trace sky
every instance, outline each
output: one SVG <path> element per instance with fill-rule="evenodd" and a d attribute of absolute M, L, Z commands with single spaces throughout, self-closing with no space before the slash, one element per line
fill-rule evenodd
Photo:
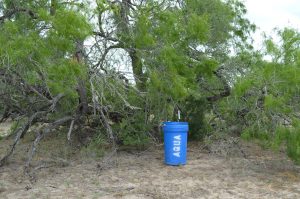
<path fill-rule="evenodd" d="M 268 35 L 272 33 L 272 29 L 276 27 L 281 28 L 288 27 L 292 27 L 300 30 L 300 0 L 244 0 L 248 12 L 246 16 L 250 21 L 257 25 L 259 29 L 257 31 L 254 35 L 254 39 L 255 41 L 254 46 L 258 47 L 262 41 L 262 35 L 261 37 L 262 32 L 266 32 Z"/>

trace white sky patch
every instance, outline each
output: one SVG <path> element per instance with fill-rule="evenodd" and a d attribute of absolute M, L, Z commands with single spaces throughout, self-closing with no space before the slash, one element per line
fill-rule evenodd
<path fill-rule="evenodd" d="M 277 28 L 282 29 L 285 27 L 292 27 L 300 30 L 300 0 L 244 0 L 244 2 L 248 11 L 246 17 L 258 27 L 257 32 L 253 35 L 254 41 L 255 39 L 254 45 L 257 49 L 261 49 L 262 39 L 262 32 L 266 32 L 267 36 L 268 35 L 272 34 L 272 30 L 277 27 Z"/>

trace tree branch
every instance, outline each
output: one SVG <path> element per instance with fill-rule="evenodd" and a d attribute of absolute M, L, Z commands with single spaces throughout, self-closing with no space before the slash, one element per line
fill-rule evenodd
<path fill-rule="evenodd" d="M 73 119 L 71 122 L 67 136 L 68 141 L 72 140 L 71 139 L 71 135 L 74 125 L 75 120 Z"/>
<path fill-rule="evenodd" d="M 38 111 L 36 112 L 28 118 L 27 122 L 20 128 L 19 127 L 16 131 L 16 135 L 15 140 L 11 148 L 7 154 L 0 160 L 0 167 L 1 167 L 6 163 L 8 159 L 13 153 L 17 144 L 18 144 L 21 138 L 23 138 L 31 126 L 37 122 L 40 119 L 46 116 L 49 112 L 53 112 L 58 102 L 63 96 L 63 94 L 59 94 L 52 100 L 52 104 L 50 105 L 48 110 L 44 111 Z M 58 125 L 60 121 L 59 120 L 55 122 L 52 124 Z"/>
<path fill-rule="evenodd" d="M 10 18 L 17 13 L 24 12 L 22 13 L 27 13 L 31 18 L 36 19 L 37 17 L 37 16 L 32 10 L 24 8 L 16 8 L 14 9 L 7 12 L 7 13 L 0 17 L 0 21 L 4 20 L 5 19 Z"/>
<path fill-rule="evenodd" d="M 101 58 L 92 68 L 95 69 L 99 67 L 100 67 L 100 69 L 104 71 L 106 74 L 107 72 L 107 71 L 103 66 L 104 61 L 106 57 L 110 50 L 124 47 L 120 44 L 115 44 L 117 45 L 108 46 L 110 47 L 106 48 Z"/>
<path fill-rule="evenodd" d="M 25 164 L 25 173 L 32 177 L 32 176 L 29 171 L 30 168 L 30 164 L 37 149 L 37 147 L 40 141 L 48 134 L 54 129 L 58 127 L 71 120 L 72 120 L 72 117 L 68 116 L 61 118 L 52 123 L 51 124 L 44 128 L 42 132 L 38 132 L 38 133 L 34 141 L 30 151 L 28 153 L 28 158 Z"/>
<path fill-rule="evenodd" d="M 40 117 L 46 114 L 48 112 L 46 111 L 41 111 L 33 114 L 22 127 L 17 130 L 17 134 L 16 135 L 15 140 L 11 148 L 7 154 L 0 160 L 0 167 L 1 167 L 6 163 L 8 159 L 12 154 L 14 151 L 16 146 L 20 140 L 26 133 L 30 127 L 30 126 L 36 122 L 35 120 L 39 117 Z"/>
<path fill-rule="evenodd" d="M 110 36 L 109 36 L 102 32 L 98 32 L 94 31 L 93 33 L 95 36 L 99 36 L 111 41 L 116 42 L 120 42 L 120 40 L 116 38 L 114 38 Z"/>

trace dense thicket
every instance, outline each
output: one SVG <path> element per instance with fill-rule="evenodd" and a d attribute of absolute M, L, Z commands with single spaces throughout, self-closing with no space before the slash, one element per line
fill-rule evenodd
<path fill-rule="evenodd" d="M 289 28 L 275 31 L 280 42 L 275 43 L 273 38 L 266 36 L 265 43 L 265 51 L 260 53 L 269 56 L 270 61 L 264 61 L 257 59 L 251 66 L 248 71 L 237 80 L 237 84 L 234 86 L 232 95 L 227 102 L 223 102 L 222 106 L 226 112 L 227 120 L 233 122 L 238 124 L 242 132 L 241 136 L 246 139 L 254 138 L 262 141 L 264 145 L 278 150 L 285 144 L 288 155 L 298 163 L 300 155 L 299 112 L 299 85 L 300 81 L 299 72 L 299 53 L 300 35 L 295 29 Z"/>
<path fill-rule="evenodd" d="M 25 136 L 30 127 L 38 123 L 44 124 L 37 134 L 27 161 L 27 167 L 40 140 L 53 131 L 65 125 L 66 138 L 71 141 L 73 136 L 79 139 L 90 135 L 101 144 L 104 139 L 113 146 L 120 145 L 144 145 L 154 140 L 160 139 L 160 125 L 162 121 L 177 120 L 177 112 L 181 111 L 183 119 L 191 123 L 190 137 L 198 140 L 220 128 L 225 132 L 236 124 L 243 137 L 266 137 L 278 140 L 286 138 L 292 158 L 299 153 L 299 136 L 296 132 L 297 122 L 297 103 L 299 79 L 296 75 L 298 58 L 298 32 L 288 29 L 279 32 L 283 42 L 279 45 L 275 44 L 271 38 L 266 38 L 266 52 L 256 52 L 252 49 L 250 35 L 256 28 L 244 16 L 247 10 L 239 0 L 188 0 L 176 1 L 120 0 L 114 1 L 106 0 L 82 1 L 38 0 L 22 1 L 6 0 L 0 3 L 0 84 L 1 92 L 0 111 L 2 115 L 1 122 L 8 118 L 17 121 L 13 133 L 16 137 L 13 146 L 7 155 L 1 160 L 0 165 L 5 163 L 21 138 Z M 262 61 L 263 53 L 269 54 L 274 59 L 270 62 Z M 284 126 L 284 121 L 294 121 Z"/>

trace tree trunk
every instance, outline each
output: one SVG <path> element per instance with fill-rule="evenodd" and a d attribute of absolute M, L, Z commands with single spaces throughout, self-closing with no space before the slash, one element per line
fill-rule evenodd
<path fill-rule="evenodd" d="M 80 77 L 78 77 L 77 84 L 77 91 L 79 95 L 79 110 L 82 115 L 84 115 L 87 113 L 88 109 L 88 102 L 86 85 L 84 80 Z M 76 42 L 76 51 L 74 57 L 79 64 L 83 64 L 84 62 L 84 50 L 83 43 L 85 42 L 77 40 L 79 41 Z"/>
<path fill-rule="evenodd" d="M 120 12 L 120 20 L 121 20 L 118 26 L 119 32 L 124 43 L 128 46 L 128 47 L 124 49 L 128 52 L 131 59 L 132 67 L 135 80 L 137 87 L 140 91 L 145 91 L 146 87 L 146 79 L 147 79 L 144 72 L 143 71 L 143 65 L 141 59 L 138 54 L 137 50 L 134 43 L 131 39 L 129 27 L 129 16 L 128 18 L 130 11 L 130 0 L 122 0 Z M 123 34 L 124 36 L 121 35 Z"/>
<path fill-rule="evenodd" d="M 146 87 L 146 79 L 145 75 L 143 71 L 143 67 L 142 62 L 140 58 L 135 50 L 133 50 L 129 53 L 132 63 L 132 67 L 135 79 L 136 84 L 138 89 L 141 91 L 145 91 Z"/>
<path fill-rule="evenodd" d="M 51 0 L 50 11 L 50 15 L 54 16 L 56 12 L 57 0 Z"/>

